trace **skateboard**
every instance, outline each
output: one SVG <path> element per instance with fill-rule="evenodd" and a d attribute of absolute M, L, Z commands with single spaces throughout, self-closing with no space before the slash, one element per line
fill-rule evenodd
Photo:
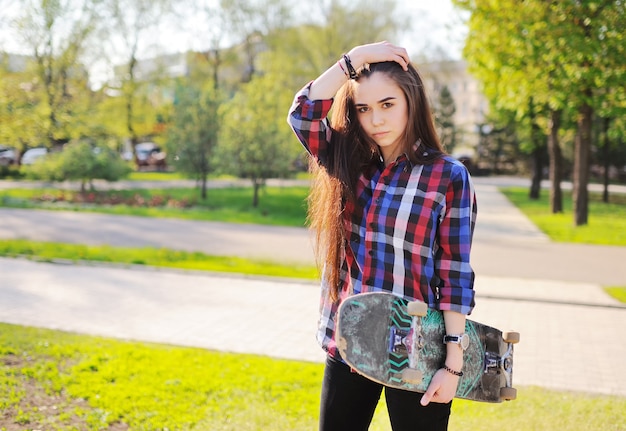
<path fill-rule="evenodd" d="M 338 309 L 336 339 L 338 350 L 345 362 L 357 372 L 370 379 L 386 386 L 417 392 L 425 392 L 435 373 L 444 365 L 446 350 L 443 340 L 445 328 L 442 312 L 428 308 L 427 304 L 419 301 L 410 302 L 391 293 L 375 292 L 356 295 L 345 299 Z M 464 363 L 456 394 L 457 398 L 494 403 L 516 399 L 516 389 L 512 387 L 513 361 L 513 345 L 519 341 L 519 332 L 503 332 L 495 328 L 467 319 L 465 332 L 469 337 L 469 344 L 464 353 Z"/>

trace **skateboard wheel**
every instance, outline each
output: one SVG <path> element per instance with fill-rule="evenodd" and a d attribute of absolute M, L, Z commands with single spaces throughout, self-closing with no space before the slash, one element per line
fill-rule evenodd
<path fill-rule="evenodd" d="M 520 339 L 520 333 L 518 332 L 511 331 L 507 331 L 502 333 L 502 335 L 504 342 L 514 344 L 519 343 Z"/>
<path fill-rule="evenodd" d="M 421 382 L 423 378 L 423 374 L 420 370 L 409 368 L 407 368 L 403 370 L 402 375 L 402 379 L 404 382 L 417 385 L 417 384 L 422 383 Z"/>
<path fill-rule="evenodd" d="M 408 302 L 407 307 L 408 314 L 412 316 L 416 316 L 421 317 L 426 316 L 428 310 L 428 306 L 426 303 L 419 301 L 410 301 L 412 302 Z"/>
<path fill-rule="evenodd" d="M 500 397 L 502 401 L 509 401 L 514 400 L 516 399 L 517 391 L 515 388 L 509 387 L 504 387 L 500 389 Z"/>

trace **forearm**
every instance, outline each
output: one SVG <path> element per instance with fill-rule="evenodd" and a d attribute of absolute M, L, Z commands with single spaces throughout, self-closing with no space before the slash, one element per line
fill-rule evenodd
<path fill-rule="evenodd" d="M 316 79 L 315 79 L 310 88 L 309 97 L 312 100 L 324 100 L 333 98 L 337 92 L 346 82 L 348 78 L 337 62 Z M 344 69 L 347 70 L 343 59 L 340 60 Z"/>
<path fill-rule="evenodd" d="M 443 311 L 444 321 L 447 335 L 458 335 L 465 332 L 465 328 L 466 316 L 460 313 L 452 311 Z M 449 343 L 446 346 L 446 354 L 447 352 L 445 363 L 450 369 L 457 371 L 461 371 L 463 364 L 463 351 L 459 344 Z"/>
<path fill-rule="evenodd" d="M 358 46 L 349 51 L 347 55 L 353 68 L 357 70 L 366 63 L 373 63 L 387 61 L 394 61 L 401 65 L 404 70 L 408 70 L 409 58 L 405 49 L 385 42 L 371 44 Z M 346 82 L 349 78 L 348 73 L 348 67 L 345 62 L 345 58 L 341 58 L 314 81 L 310 89 L 309 98 L 312 100 L 321 100 L 334 98 L 335 94 Z"/>

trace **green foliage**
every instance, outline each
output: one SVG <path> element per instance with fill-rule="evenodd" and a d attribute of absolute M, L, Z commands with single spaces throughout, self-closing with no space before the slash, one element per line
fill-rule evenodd
<path fill-rule="evenodd" d="M 195 179 L 205 181 L 212 170 L 212 165 L 217 163 L 214 156 L 220 125 L 218 110 L 220 103 L 220 98 L 212 87 L 198 88 L 191 86 L 178 86 L 176 93 L 176 102 L 174 110 L 172 123 L 168 131 L 166 148 L 176 170 L 184 173 Z"/>
<path fill-rule="evenodd" d="M 268 178 L 285 177 L 292 171 L 297 149 L 291 132 L 285 120 L 285 108 L 290 105 L 291 95 L 284 92 L 277 80 L 269 74 L 261 77 L 256 77 L 249 83 L 245 85 L 233 99 L 224 105 L 222 113 L 224 121 L 219 146 L 218 155 L 223 172 L 234 174 L 242 178 L 249 178 L 254 185 L 253 207 L 258 206 L 258 189 Z"/>
<path fill-rule="evenodd" d="M 601 195 L 592 193 L 590 197 L 589 210 L 593 217 L 593 222 L 585 226 L 575 226 L 571 220 L 571 213 L 573 209 L 572 196 L 571 192 L 564 192 L 564 213 L 554 214 L 550 211 L 549 197 L 544 193 L 539 200 L 529 200 L 527 190 L 519 188 L 506 188 L 501 191 L 536 225 L 554 241 L 565 242 L 626 246 L 626 195 L 615 195 L 611 197 L 611 203 L 602 202 Z"/>
<path fill-rule="evenodd" d="M 513 0 L 474 2 L 463 0 L 453 2 L 470 11 L 469 32 L 464 52 L 471 71 L 482 81 L 485 92 L 494 110 L 513 110 L 519 118 L 527 117 L 530 124 L 534 157 L 533 195 L 541 172 L 540 154 L 537 150 L 543 145 L 536 132 L 537 127 L 554 128 L 552 136 L 558 137 L 558 127 L 553 120 L 552 112 L 575 119 L 577 132 L 574 147 L 573 181 L 574 185 L 574 221 L 576 225 L 588 224 L 588 204 L 587 187 L 589 176 L 590 157 L 593 141 L 591 124 L 594 113 L 600 112 L 604 118 L 619 118 L 623 116 L 626 94 L 623 83 L 626 76 L 626 52 L 623 29 L 626 25 L 626 6 L 623 2 L 610 0 L 565 2 L 536 0 L 520 2 Z M 558 145 L 551 145 L 550 152 L 554 189 L 559 187 L 561 161 Z M 612 133 L 622 129 L 617 125 Z M 552 194 L 558 197 L 559 189 Z M 554 208 L 561 206 L 555 201 Z"/>
<path fill-rule="evenodd" d="M 22 153 L 28 147 L 35 147 L 42 144 L 41 136 L 45 136 L 46 122 L 42 115 L 40 106 L 41 96 L 37 91 L 36 76 L 29 67 L 21 73 L 8 70 L 8 57 L 2 56 L 0 60 L 4 64 L 0 64 L 0 142 L 15 148 Z"/>
<path fill-rule="evenodd" d="M 448 87 L 445 84 L 440 91 L 438 101 L 435 105 L 435 115 L 436 121 L 439 127 L 439 135 L 442 143 L 445 147 L 447 152 L 453 153 L 456 145 L 457 137 L 456 127 L 454 121 L 454 115 L 456 112 L 456 108 L 454 100 Z"/>
<path fill-rule="evenodd" d="M 67 181 L 76 180 L 81 181 L 81 190 L 85 190 L 85 185 L 95 179 L 102 179 L 108 181 L 116 181 L 128 175 L 132 169 L 115 151 L 105 146 L 94 147 L 86 141 L 77 141 L 66 145 L 62 152 L 52 153 L 39 160 L 26 170 L 27 174 L 30 178 L 51 181 Z"/>
<path fill-rule="evenodd" d="M 88 39 L 95 29 L 95 21 L 98 14 L 97 1 L 87 0 L 82 5 L 81 13 L 76 15 L 75 6 L 67 2 L 49 1 L 34 3 L 28 7 L 20 8 L 18 17 L 14 23 L 26 50 L 33 60 L 35 78 L 32 82 L 32 90 L 38 99 L 36 108 L 42 115 L 31 120 L 39 120 L 45 129 L 42 138 L 46 141 L 38 143 L 51 147 L 57 143 L 64 142 L 76 137 L 75 130 L 76 112 L 82 112 L 81 106 L 88 95 L 88 87 L 87 73 L 80 63 L 80 57 Z"/>

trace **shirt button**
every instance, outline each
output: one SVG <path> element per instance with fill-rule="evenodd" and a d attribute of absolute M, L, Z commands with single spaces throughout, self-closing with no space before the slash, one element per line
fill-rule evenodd
<path fill-rule="evenodd" d="M 373 256 L 374 254 L 374 250 L 371 250 L 371 248 L 368 252 L 369 256 Z"/>

